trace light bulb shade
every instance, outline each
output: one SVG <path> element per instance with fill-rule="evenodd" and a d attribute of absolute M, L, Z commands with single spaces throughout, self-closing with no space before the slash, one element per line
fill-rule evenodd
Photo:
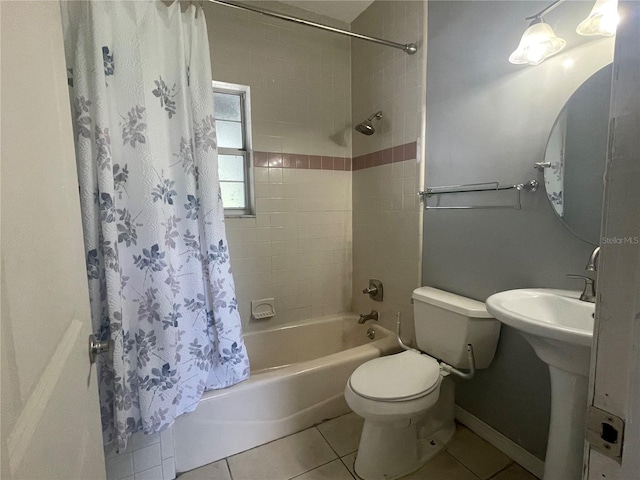
<path fill-rule="evenodd" d="M 620 19 L 617 10 L 618 3 L 617 0 L 597 0 L 588 17 L 578 25 L 576 32 L 581 35 L 586 36 L 592 36 L 596 35 L 611 36 L 615 35 L 616 29 Z"/>
<path fill-rule="evenodd" d="M 549 24 L 542 22 L 533 24 L 525 31 L 517 48 L 509 57 L 509 61 L 514 64 L 522 64 L 537 65 L 547 58 L 559 52 L 567 45 L 565 40 L 556 36 Z"/>

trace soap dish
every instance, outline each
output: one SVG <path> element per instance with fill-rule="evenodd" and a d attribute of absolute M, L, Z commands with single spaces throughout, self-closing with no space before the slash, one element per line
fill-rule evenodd
<path fill-rule="evenodd" d="M 251 302 L 251 307 L 252 317 L 257 320 L 262 320 L 271 318 L 276 315 L 275 309 L 274 298 L 268 298 L 266 299 L 256 300 Z"/>

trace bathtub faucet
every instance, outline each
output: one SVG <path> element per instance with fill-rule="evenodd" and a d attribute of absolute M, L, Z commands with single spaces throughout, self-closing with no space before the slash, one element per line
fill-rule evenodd
<path fill-rule="evenodd" d="M 373 310 L 368 314 L 360 314 L 359 321 L 358 319 L 358 324 L 363 324 L 367 321 L 369 320 L 373 320 L 378 321 L 379 317 L 379 314 L 377 310 Z"/>

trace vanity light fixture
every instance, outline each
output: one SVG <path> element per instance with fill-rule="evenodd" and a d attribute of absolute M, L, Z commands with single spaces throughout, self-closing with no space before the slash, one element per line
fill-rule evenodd
<path fill-rule="evenodd" d="M 563 0 L 557 0 L 535 15 L 525 18 L 525 20 L 532 20 L 529 26 L 523 35 L 517 49 L 510 55 L 509 62 L 515 64 L 521 64 L 538 65 L 547 58 L 558 53 L 567 45 L 565 40 L 556 36 L 551 26 L 544 22 L 543 15 L 549 12 L 558 6 Z"/>
<path fill-rule="evenodd" d="M 535 20 L 524 33 L 517 49 L 509 56 L 509 61 L 514 64 L 522 64 L 537 65 L 547 58 L 559 52 L 567 45 L 565 40 L 556 36 L 551 27 L 541 19 Z"/>
<path fill-rule="evenodd" d="M 510 55 L 509 61 L 514 64 L 521 64 L 538 65 L 547 58 L 561 51 L 566 45 L 566 41 L 556 36 L 550 26 L 544 22 L 543 16 L 564 2 L 566 0 L 557 0 L 535 15 L 525 18 L 532 21 L 523 35 L 517 49 Z M 618 0 L 596 0 L 595 4 L 587 18 L 578 25 L 575 32 L 584 36 L 614 36 L 620 19 L 617 9 Z"/>
<path fill-rule="evenodd" d="M 618 4 L 618 0 L 597 0 L 588 17 L 579 24 L 576 30 L 577 33 L 584 36 L 593 36 L 598 35 L 607 36 L 611 36 L 615 35 L 617 26 L 620 19 L 617 9 Z"/>

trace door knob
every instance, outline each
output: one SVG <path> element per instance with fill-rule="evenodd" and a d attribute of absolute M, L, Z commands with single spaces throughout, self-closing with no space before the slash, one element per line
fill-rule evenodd
<path fill-rule="evenodd" d="M 89 336 L 89 343 L 88 350 L 90 362 L 91 364 L 95 363 L 97 355 L 104 353 L 109 352 L 111 340 L 97 341 L 92 333 Z"/>

